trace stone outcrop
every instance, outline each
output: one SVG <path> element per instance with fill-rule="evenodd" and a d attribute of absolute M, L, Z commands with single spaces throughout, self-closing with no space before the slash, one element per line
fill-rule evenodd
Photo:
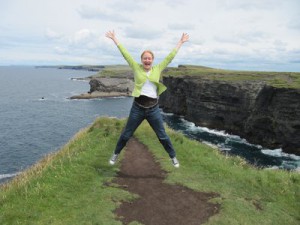
<path fill-rule="evenodd" d="M 104 77 L 102 78 L 95 78 L 91 79 L 89 83 L 90 85 L 90 91 L 91 93 L 95 91 L 104 92 L 114 92 L 131 93 L 133 89 L 134 85 L 134 83 L 132 79 L 126 78 L 108 78 Z"/>
<path fill-rule="evenodd" d="M 197 125 L 221 130 L 225 130 L 229 133 L 236 134 L 248 140 L 249 142 L 258 144 L 272 149 L 281 147 L 283 151 L 300 155 L 300 89 L 276 88 L 268 85 L 262 81 L 228 81 L 205 79 L 199 77 L 179 76 L 173 77 L 164 77 L 164 84 L 169 88 L 160 97 L 160 105 L 165 112 L 171 112 L 179 115 L 183 115 L 186 119 L 193 122 Z"/>
<path fill-rule="evenodd" d="M 107 77 L 101 77 L 99 78 L 92 78 L 89 83 L 90 85 L 90 91 L 87 93 L 83 93 L 83 94 L 70 97 L 70 99 L 87 99 L 98 98 L 111 97 L 130 96 L 133 89 L 134 85 L 133 79 L 124 77 L 115 77 L 111 78 Z"/>

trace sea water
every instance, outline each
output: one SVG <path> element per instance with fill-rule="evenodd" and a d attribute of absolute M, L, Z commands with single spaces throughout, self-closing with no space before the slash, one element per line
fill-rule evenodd
<path fill-rule="evenodd" d="M 63 145 L 68 142 L 71 137 L 81 129 L 89 125 L 99 116 L 107 116 L 121 118 L 127 117 L 132 103 L 132 98 L 117 98 L 86 100 L 69 100 L 68 98 L 72 96 L 87 92 L 90 84 L 86 81 L 79 81 L 73 80 L 70 78 L 82 77 L 86 77 L 96 73 L 94 72 L 72 70 L 64 70 L 52 68 L 14 67 L 0 67 L 0 182 L 6 180 L 32 165 L 46 155 L 57 150 Z"/>
<path fill-rule="evenodd" d="M 222 131 L 211 129 L 205 127 L 197 126 L 193 123 L 186 120 L 183 117 L 174 115 L 169 113 L 163 113 L 164 119 L 168 125 L 170 127 L 185 134 L 189 138 L 200 141 L 209 145 L 212 147 L 216 148 L 226 155 L 237 155 L 245 159 L 247 162 L 260 168 L 276 169 L 297 170 L 299 171 L 300 167 L 300 156 L 285 153 L 280 149 L 269 149 L 262 146 L 249 143 L 247 140 L 240 137 L 236 135 L 227 133 L 226 131 Z"/>

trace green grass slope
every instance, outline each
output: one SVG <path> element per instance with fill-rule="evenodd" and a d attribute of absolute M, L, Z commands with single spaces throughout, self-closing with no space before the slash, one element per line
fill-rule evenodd
<path fill-rule="evenodd" d="M 125 121 L 111 118 L 99 118 L 89 127 L 81 131 L 57 153 L 48 156 L 7 184 L 1 187 L 0 198 L 0 224 L 103 224 L 108 225 L 121 224 L 115 217 L 113 210 L 123 201 L 132 201 L 136 197 L 110 183 L 118 170 L 118 166 L 112 167 L 108 165 L 108 160 L 114 148 Z M 206 224 L 281 224 L 299 224 L 300 218 L 299 212 L 300 206 L 300 175 L 294 172 L 267 170 L 259 170 L 249 165 L 243 160 L 237 157 L 227 157 L 218 151 L 196 141 L 187 139 L 181 134 L 167 129 L 178 155 L 181 165 L 179 169 L 173 168 L 168 157 L 147 122 L 144 122 L 136 132 L 136 137 L 150 148 L 156 159 L 169 174 L 165 182 L 183 185 L 198 191 L 219 193 L 220 197 L 212 200 L 221 204 L 221 211 L 209 220 Z"/>

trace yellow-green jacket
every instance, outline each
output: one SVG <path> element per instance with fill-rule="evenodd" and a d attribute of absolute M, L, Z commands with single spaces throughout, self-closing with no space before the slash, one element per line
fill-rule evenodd
<path fill-rule="evenodd" d="M 132 57 L 125 47 L 124 47 L 120 44 L 117 46 L 121 53 L 132 69 L 134 73 L 134 88 L 132 92 L 132 96 L 135 97 L 139 97 L 143 86 L 147 79 L 152 82 L 157 86 L 157 94 L 159 95 L 165 91 L 167 89 L 165 85 L 160 82 L 161 73 L 173 59 L 177 53 L 177 49 L 175 47 L 169 54 L 161 63 L 152 67 L 149 77 L 147 77 L 147 75 L 143 68 L 143 65 L 136 62 Z"/>

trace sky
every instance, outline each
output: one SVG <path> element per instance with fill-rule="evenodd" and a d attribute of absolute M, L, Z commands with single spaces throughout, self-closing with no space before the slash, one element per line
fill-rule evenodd
<path fill-rule="evenodd" d="M 134 0 L 0 0 L 0 66 L 9 65 L 98 65 L 127 64 L 112 41 L 104 36 L 108 30 L 114 30 L 118 39 L 128 50 L 136 60 L 140 63 L 140 54 L 146 49 L 152 50 L 155 56 L 154 64 L 160 62 L 177 44 L 183 32 L 190 34 L 190 40 L 183 45 L 170 66 L 176 66 L 184 64 L 205 66 L 223 69 L 240 70 L 273 71 L 281 71 L 300 72 L 300 0 Z"/>

